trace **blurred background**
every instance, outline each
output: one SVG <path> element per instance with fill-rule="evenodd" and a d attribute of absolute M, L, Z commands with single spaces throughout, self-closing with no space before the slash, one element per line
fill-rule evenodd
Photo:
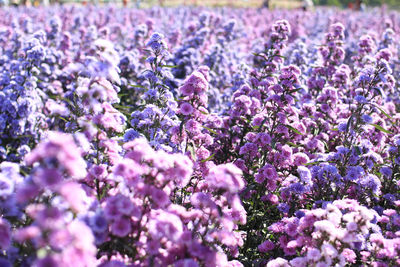
<path fill-rule="evenodd" d="M 236 7 L 263 7 L 271 9 L 275 9 L 279 8 L 286 9 L 294 9 L 298 8 L 306 10 L 314 8 L 318 6 L 334 6 L 340 8 L 347 8 L 355 10 L 363 10 L 369 7 L 374 7 L 384 5 L 390 8 L 396 9 L 400 9 L 400 0 L 0 0 L 0 6 L 16 6 L 23 5 L 32 6 L 56 4 L 63 4 L 76 3 L 85 5 L 90 4 L 116 4 L 124 6 L 130 6 L 140 8 L 146 8 L 154 6 L 163 6 L 167 7 L 180 6 L 198 6 L 221 7 L 225 6 Z"/>

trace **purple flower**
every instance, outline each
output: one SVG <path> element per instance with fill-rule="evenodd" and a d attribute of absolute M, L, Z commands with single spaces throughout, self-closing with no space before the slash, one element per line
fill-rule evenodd
<path fill-rule="evenodd" d="M 182 259 L 184 260 L 180 260 L 174 263 L 174 267 L 198 267 L 200 266 L 195 260 L 191 259 Z"/>
<path fill-rule="evenodd" d="M 60 250 L 64 248 L 69 245 L 73 241 L 73 237 L 70 234 L 68 230 L 64 229 L 59 229 L 61 230 L 57 230 L 51 233 L 49 237 L 49 243 L 52 247 L 53 248 L 57 250 Z"/>
<path fill-rule="evenodd" d="M 11 244 L 11 228 L 10 224 L 7 220 L 0 217 L 0 248 L 4 250 L 8 249 Z"/>
<path fill-rule="evenodd" d="M 191 84 L 184 84 L 180 89 L 181 93 L 186 96 L 191 96 L 195 91 L 195 89 L 193 85 Z"/>
<path fill-rule="evenodd" d="M 381 182 L 377 176 L 372 174 L 368 174 L 368 175 L 362 178 L 359 185 L 365 187 L 369 189 L 374 193 L 372 194 L 378 195 L 380 194 Z"/>
<path fill-rule="evenodd" d="M 104 210 L 105 216 L 108 220 L 115 220 L 119 219 L 122 215 L 121 211 L 120 211 L 118 206 L 114 203 L 110 201 L 107 201 L 106 206 Z"/>
<path fill-rule="evenodd" d="M 164 207 L 167 206 L 170 202 L 168 195 L 162 190 L 158 189 L 152 189 L 151 192 L 152 198 L 155 204 L 160 207 Z"/>
<path fill-rule="evenodd" d="M 57 266 L 58 264 L 56 260 L 52 257 L 49 256 L 42 259 L 36 260 L 33 265 L 35 267 L 48 267 Z"/>
<path fill-rule="evenodd" d="M 386 178 L 390 178 L 392 175 L 392 169 L 390 167 L 384 166 L 380 168 L 380 173 L 386 177 Z"/>
<path fill-rule="evenodd" d="M 127 218 L 121 217 L 123 218 L 116 219 L 111 225 L 111 232 L 115 235 L 121 237 L 123 237 L 127 235 L 131 232 L 131 223 L 129 219 Z"/>
<path fill-rule="evenodd" d="M 107 230 L 108 224 L 106 218 L 101 214 L 97 214 L 89 218 L 89 224 L 94 232 L 98 232 L 99 233 L 103 232 Z"/>
<path fill-rule="evenodd" d="M 311 182 L 311 172 L 307 167 L 303 166 L 299 166 L 297 169 L 298 172 L 301 180 L 302 181 L 306 184 L 310 184 Z"/>
<path fill-rule="evenodd" d="M 350 166 L 347 168 L 347 172 L 345 178 L 350 181 L 354 181 L 358 179 L 360 177 L 364 175 L 364 169 L 360 166 Z"/>
<path fill-rule="evenodd" d="M 98 266 L 99 267 L 126 267 L 126 266 L 123 262 L 116 260 L 113 260 L 106 262 Z"/>
<path fill-rule="evenodd" d="M 62 175 L 58 169 L 40 169 L 35 173 L 34 177 L 34 181 L 39 185 L 44 188 L 47 188 L 56 185 L 61 182 L 63 178 Z"/>
<path fill-rule="evenodd" d="M 311 261 L 317 262 L 322 256 L 320 251 L 316 248 L 312 248 L 308 250 L 307 254 L 307 258 L 310 262 Z"/>
<path fill-rule="evenodd" d="M 180 112 L 184 115 L 186 116 L 192 114 L 193 112 L 193 108 L 191 104 L 187 102 L 185 102 L 181 104 L 180 108 Z"/>
<path fill-rule="evenodd" d="M 363 114 L 362 116 L 362 120 L 365 121 L 363 122 L 369 124 L 373 122 L 373 121 L 372 117 L 366 114 Z"/>
<path fill-rule="evenodd" d="M 288 204 L 284 203 L 280 203 L 278 206 L 279 211 L 283 213 L 288 213 L 290 209 L 290 206 Z"/>
<path fill-rule="evenodd" d="M 0 173 L 0 197 L 4 197 L 2 198 L 9 196 L 14 193 L 14 183 L 10 178 L 5 176 L 3 173 Z"/>
<path fill-rule="evenodd" d="M 12 267 L 13 265 L 7 260 L 3 258 L 0 258 L 0 266 L 5 267 Z"/>
<path fill-rule="evenodd" d="M 208 82 L 205 76 L 202 72 L 198 71 L 194 71 L 186 80 L 184 84 L 180 89 L 182 94 L 185 95 L 190 95 L 193 93 L 199 94 L 208 90 Z M 208 71 L 203 72 L 207 75 Z"/>
<path fill-rule="evenodd" d="M 124 142 L 128 142 L 133 140 L 139 137 L 140 137 L 140 133 L 133 129 L 129 129 L 125 132 L 124 137 Z"/>
<path fill-rule="evenodd" d="M 289 190 L 293 191 L 296 194 L 301 194 L 305 192 L 306 190 L 306 189 L 303 184 L 297 183 L 295 183 L 289 186 Z"/>
<path fill-rule="evenodd" d="M 367 100 L 364 96 L 360 95 L 356 95 L 354 99 L 358 102 L 362 104 L 365 103 L 367 103 Z"/>
<path fill-rule="evenodd" d="M 264 242 L 258 246 L 258 250 L 263 253 L 266 253 L 271 250 L 275 248 L 275 244 L 271 241 L 268 240 Z"/>

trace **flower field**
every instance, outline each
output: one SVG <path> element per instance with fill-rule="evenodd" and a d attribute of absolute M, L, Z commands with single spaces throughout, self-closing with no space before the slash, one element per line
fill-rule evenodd
<path fill-rule="evenodd" d="M 314 11 L 218 8 L 214 9 L 185 7 L 140 9 L 67 5 L 29 8 L 0 8 L 0 266 L 73 267 L 172 266 L 176 267 L 277 266 L 313 267 L 334 266 L 400 266 L 400 45 L 399 41 L 400 13 L 382 8 L 363 13 L 318 8 Z"/>

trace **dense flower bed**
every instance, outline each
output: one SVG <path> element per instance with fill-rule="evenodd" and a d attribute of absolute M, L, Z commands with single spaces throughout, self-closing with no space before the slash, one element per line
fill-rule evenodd
<path fill-rule="evenodd" d="M 119 266 L 319 266 L 400 266 L 400 98 L 399 91 L 400 71 L 398 33 L 400 14 L 383 9 L 362 13 L 322 9 L 314 12 L 243 9 L 157 8 L 143 10 L 96 7 L 53 6 L 48 8 L 0 8 L 0 266 Z"/>

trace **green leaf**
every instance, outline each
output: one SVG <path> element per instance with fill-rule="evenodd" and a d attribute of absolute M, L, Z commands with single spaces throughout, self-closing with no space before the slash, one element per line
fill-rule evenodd
<path fill-rule="evenodd" d="M 247 123 L 251 123 L 251 121 L 244 116 L 240 116 L 240 120 L 241 119 L 247 122 Z"/>
<path fill-rule="evenodd" d="M 63 97 L 59 97 L 59 99 L 68 103 L 69 105 L 74 106 L 74 104 L 70 99 Z"/>
<path fill-rule="evenodd" d="M 284 126 L 293 131 L 297 134 L 299 135 L 303 135 L 300 131 L 293 127 L 289 125 L 284 125 Z"/>
<path fill-rule="evenodd" d="M 183 127 L 185 123 L 185 121 L 183 121 L 180 123 L 179 130 L 180 135 L 182 135 L 183 129 Z"/>
<path fill-rule="evenodd" d="M 214 130 L 205 126 L 202 126 L 202 127 L 210 132 L 211 133 L 216 134 L 218 133 Z"/>
<path fill-rule="evenodd" d="M 301 145 L 297 145 L 292 142 L 288 142 L 286 143 L 292 147 L 301 147 Z"/>
<path fill-rule="evenodd" d="M 206 112 L 201 110 L 198 110 L 199 112 L 205 115 L 209 115 L 210 114 Z"/>
<path fill-rule="evenodd" d="M 303 165 L 306 166 L 310 166 L 317 165 L 323 162 L 321 161 L 315 161 L 313 162 L 309 162 Z"/>
<path fill-rule="evenodd" d="M 179 66 L 175 65 L 161 65 L 161 67 L 170 68 L 176 68 Z"/>
<path fill-rule="evenodd" d="M 188 143 L 187 147 L 189 151 L 190 152 L 193 159 L 194 160 L 196 160 L 196 156 L 195 152 L 194 147 L 191 143 Z"/>
<path fill-rule="evenodd" d="M 65 118 L 61 116 L 57 116 L 57 118 L 58 118 L 64 121 L 64 122 L 68 122 L 69 121 Z"/>
<path fill-rule="evenodd" d="M 352 123 L 352 119 L 354 116 L 354 114 L 352 114 L 349 118 L 346 125 L 346 131 L 347 133 L 350 129 L 351 123 Z"/>
<path fill-rule="evenodd" d="M 295 89 L 290 91 L 289 94 L 291 96 L 294 98 L 295 98 L 292 94 L 297 92 L 301 90 L 303 88 L 299 87 L 301 88 L 297 88 Z"/>
<path fill-rule="evenodd" d="M 253 126 L 253 128 L 257 130 L 258 129 L 262 127 L 263 125 L 264 127 L 264 124 L 267 120 L 268 118 L 266 118 L 268 117 L 264 118 L 260 125 L 261 126 Z"/>
<path fill-rule="evenodd" d="M 26 172 L 22 169 L 20 169 L 20 173 L 24 176 L 28 176 L 28 173 Z"/>
<path fill-rule="evenodd" d="M 16 136 L 14 137 L 18 139 L 23 138 L 31 138 L 35 137 L 32 135 L 27 134 L 23 135 Z"/>
<path fill-rule="evenodd" d="M 338 131 L 340 129 L 336 128 L 332 128 L 331 131 Z"/>
<path fill-rule="evenodd" d="M 126 106 L 117 104 L 113 104 L 113 105 L 115 108 L 126 109 L 131 109 L 131 107 L 130 106 Z"/>
<path fill-rule="evenodd" d="M 102 190 L 101 194 L 99 198 L 100 200 L 103 199 L 106 195 L 111 186 L 108 184 L 106 186 L 102 188 Z"/>
<path fill-rule="evenodd" d="M 357 155 L 361 155 L 362 153 L 362 151 L 360 147 L 358 146 L 354 146 L 355 152 L 356 150 Z"/>
<path fill-rule="evenodd" d="M 211 154 L 210 156 L 205 159 L 201 160 L 201 164 L 202 163 L 206 162 L 212 159 L 213 157 L 214 159 L 215 153 Z"/>
<path fill-rule="evenodd" d="M 129 86 L 137 88 L 146 88 L 144 86 L 140 85 L 129 84 Z"/>
<path fill-rule="evenodd" d="M 375 127 L 376 129 L 380 131 L 388 134 L 392 134 L 393 133 L 385 129 L 381 126 L 376 124 L 369 124 Z"/>
<path fill-rule="evenodd" d="M 271 142 L 271 146 L 274 150 L 275 149 L 276 143 L 276 142 L 275 138 L 272 138 Z"/>
<path fill-rule="evenodd" d="M 389 120 L 393 120 L 393 118 L 389 115 L 381 108 L 377 106 L 375 107 L 378 108 Z"/>

